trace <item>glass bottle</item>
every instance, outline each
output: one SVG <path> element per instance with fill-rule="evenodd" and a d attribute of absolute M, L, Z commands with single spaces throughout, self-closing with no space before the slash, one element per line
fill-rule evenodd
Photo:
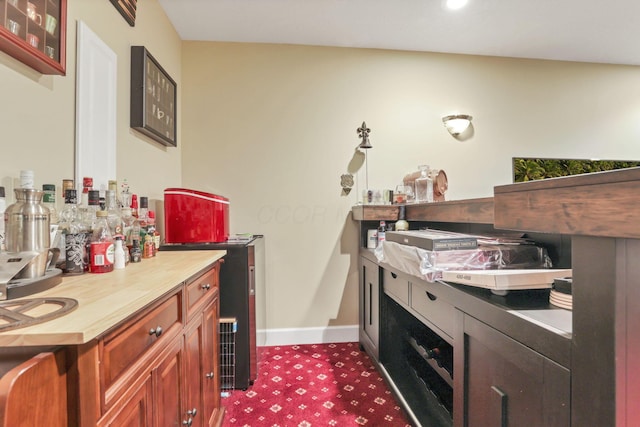
<path fill-rule="evenodd" d="M 138 216 L 138 198 L 136 194 L 132 194 L 131 197 L 131 207 L 132 215 L 137 218 Z"/>
<path fill-rule="evenodd" d="M 89 177 L 83 177 L 83 185 L 81 199 L 80 205 L 81 203 L 82 208 L 86 208 L 88 206 L 89 190 L 90 192 L 93 188 L 93 178 Z"/>
<path fill-rule="evenodd" d="M 122 236 L 116 236 L 115 240 L 114 259 L 114 269 L 124 269 L 126 264 L 125 249 L 124 251 Z"/>
<path fill-rule="evenodd" d="M 380 245 L 385 239 L 386 241 L 386 222 L 381 220 L 377 231 L 377 244 Z"/>
<path fill-rule="evenodd" d="M 116 191 L 111 190 L 107 190 L 105 194 L 105 198 L 106 202 L 105 209 L 108 214 L 108 222 L 114 237 L 123 236 L 123 223 L 122 216 L 120 210 L 117 205 Z"/>
<path fill-rule="evenodd" d="M 142 257 L 142 252 L 140 248 L 139 240 L 137 239 L 133 239 L 132 242 L 132 246 L 130 250 L 130 257 L 131 263 L 137 263 L 141 261 Z"/>
<path fill-rule="evenodd" d="M 56 188 L 54 184 L 43 184 L 42 187 L 43 191 L 43 195 L 42 204 L 49 209 L 50 224 L 58 224 L 59 220 L 56 208 Z"/>
<path fill-rule="evenodd" d="M 98 210 L 96 213 L 96 219 L 93 230 L 90 247 L 90 264 L 89 271 L 92 273 L 104 273 L 112 271 L 114 267 L 115 248 L 114 241 L 107 219 L 108 215 L 107 211 L 102 211 Z"/>
<path fill-rule="evenodd" d="M 131 229 L 136 219 L 132 216 L 130 207 L 124 207 L 121 209 L 122 229 L 123 241 L 124 245 L 130 248 L 132 243 Z"/>
<path fill-rule="evenodd" d="M 88 259 L 87 246 L 90 236 L 89 230 L 82 220 L 77 202 L 77 190 L 68 188 L 65 192 L 65 204 L 59 215 L 60 227 L 63 236 L 64 246 L 64 250 L 61 250 L 60 259 L 64 259 L 64 263 L 61 264 L 63 272 L 67 275 L 72 275 L 83 274 L 88 268 Z"/>
<path fill-rule="evenodd" d="M 146 236 L 148 233 L 148 225 L 149 227 L 148 220 L 149 220 L 148 215 L 148 197 L 140 196 L 139 201 L 138 220 L 140 227 L 140 241 L 144 252 L 144 244 L 146 241 Z"/>
<path fill-rule="evenodd" d="M 406 208 L 404 205 L 400 206 L 399 205 L 399 209 L 398 220 L 395 224 L 395 231 L 406 231 L 409 229 L 409 225 L 405 218 L 406 214 Z"/>
<path fill-rule="evenodd" d="M 154 255 L 159 250 L 160 246 L 160 234 L 157 229 L 156 225 L 155 212 L 153 211 L 149 211 L 148 216 L 148 223 L 147 232 L 151 237 L 155 247 Z"/>
<path fill-rule="evenodd" d="M 142 254 L 142 258 L 150 258 L 154 256 L 155 256 L 155 252 L 154 245 L 152 238 L 148 233 L 144 237 L 144 242 Z"/>
<path fill-rule="evenodd" d="M 100 205 L 99 190 L 89 190 L 88 195 L 88 205 L 85 210 L 81 212 L 81 216 L 83 221 L 85 225 L 88 230 L 93 230 L 97 217 L 96 212 L 100 211 Z"/>
<path fill-rule="evenodd" d="M 421 173 L 420 177 L 415 180 L 415 184 L 416 202 L 419 203 L 433 202 L 433 182 L 429 175 L 430 169 L 428 165 L 420 165 L 418 167 Z"/>

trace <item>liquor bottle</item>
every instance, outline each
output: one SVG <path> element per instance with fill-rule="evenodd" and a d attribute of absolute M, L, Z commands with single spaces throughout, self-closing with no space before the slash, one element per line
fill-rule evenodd
<path fill-rule="evenodd" d="M 377 232 L 377 237 L 378 247 L 385 239 L 386 241 L 386 225 L 385 221 L 380 221 L 380 223 Z"/>
<path fill-rule="evenodd" d="M 130 208 L 132 203 L 132 195 L 129 190 L 129 186 L 127 181 L 125 178 L 121 186 L 121 204 L 122 208 Z"/>
<path fill-rule="evenodd" d="M 122 236 L 116 236 L 115 240 L 114 259 L 114 269 L 124 269 L 126 264 L 125 249 L 124 251 Z"/>
<path fill-rule="evenodd" d="M 5 251 L 5 242 L 4 244 L 5 236 L 5 222 L 3 217 L 0 221 L 0 252 Z M 3 186 L 0 186 L 0 216 L 4 217 L 4 212 L 6 208 L 5 189 Z"/>
<path fill-rule="evenodd" d="M 137 263 L 141 261 L 142 257 L 142 252 L 140 248 L 139 240 L 137 239 L 133 239 L 132 242 L 132 246 L 130 250 L 130 253 L 131 263 Z"/>
<path fill-rule="evenodd" d="M 61 250 L 60 259 L 64 259 L 64 263 L 61 263 L 63 272 L 67 275 L 72 275 L 83 274 L 88 268 L 88 262 L 87 245 L 90 235 L 88 229 L 82 220 L 77 202 L 77 190 L 68 188 L 65 192 L 65 204 L 59 215 L 60 227 L 63 236 L 61 240 L 64 241 L 64 250 Z"/>
<path fill-rule="evenodd" d="M 93 178 L 89 177 L 83 177 L 83 182 L 82 180 L 83 185 L 80 204 L 82 208 L 86 208 L 88 206 L 89 190 L 90 192 L 93 188 Z"/>
<path fill-rule="evenodd" d="M 405 218 L 406 214 L 406 208 L 403 204 L 402 206 L 399 206 L 399 212 L 398 216 L 399 218 L 397 222 L 396 220 L 395 227 L 395 231 L 406 231 L 409 229 L 409 225 Z"/>
<path fill-rule="evenodd" d="M 96 212 L 100 211 L 99 200 L 99 190 L 88 190 L 88 205 L 81 213 L 82 220 L 88 230 L 93 230 L 97 217 Z"/>
<path fill-rule="evenodd" d="M 161 238 L 160 234 L 157 229 L 156 224 L 155 212 L 150 210 L 148 214 L 148 225 L 147 232 L 152 238 L 155 248 L 156 254 L 160 247 Z"/>
<path fill-rule="evenodd" d="M 429 176 L 430 169 L 428 165 L 420 165 L 418 167 L 421 173 L 420 177 L 415 180 L 416 202 L 421 203 L 429 202 L 433 202 L 433 180 Z"/>
<path fill-rule="evenodd" d="M 58 224 L 59 220 L 56 208 L 56 188 L 54 184 L 42 184 L 43 193 L 42 204 L 49 209 L 50 224 Z"/>
<path fill-rule="evenodd" d="M 148 220 L 149 222 L 148 213 L 148 197 L 142 196 L 139 199 L 138 221 L 140 226 L 140 240 L 142 247 L 143 253 L 144 251 L 144 244 L 146 241 L 146 236 L 148 233 Z M 143 254 L 144 259 L 144 253 Z"/>
<path fill-rule="evenodd" d="M 132 194 L 131 197 L 131 210 L 132 214 L 136 219 L 138 216 L 138 198 L 136 194 Z"/>
<path fill-rule="evenodd" d="M 152 238 L 148 233 L 144 237 L 144 242 L 142 254 L 142 258 L 151 258 L 156 255 L 155 254 L 155 247 Z"/>
<path fill-rule="evenodd" d="M 108 222 L 114 237 L 123 236 L 123 223 L 122 216 L 120 210 L 117 205 L 116 192 L 112 190 L 107 190 L 105 194 L 106 203 L 105 208 L 108 214 Z"/>
<path fill-rule="evenodd" d="M 98 210 L 96 213 L 96 220 L 94 224 L 90 247 L 90 262 L 89 271 L 92 273 L 105 273 L 114 270 L 114 262 L 115 252 L 114 241 L 107 219 L 108 215 L 107 211 Z"/>

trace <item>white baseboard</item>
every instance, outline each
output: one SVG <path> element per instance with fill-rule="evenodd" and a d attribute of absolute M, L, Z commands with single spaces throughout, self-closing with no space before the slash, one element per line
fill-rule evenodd
<path fill-rule="evenodd" d="M 349 325 L 347 326 L 324 327 L 308 328 L 297 328 L 257 330 L 257 334 L 256 338 L 258 347 L 263 346 L 290 345 L 301 344 L 312 344 L 344 342 L 356 342 L 359 340 L 358 333 L 358 325 Z"/>

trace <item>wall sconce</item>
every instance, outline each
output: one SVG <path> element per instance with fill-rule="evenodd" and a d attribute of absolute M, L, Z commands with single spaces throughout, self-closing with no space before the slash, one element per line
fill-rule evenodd
<path fill-rule="evenodd" d="M 442 118 L 442 120 L 447 130 L 452 136 L 456 137 L 468 129 L 471 123 L 472 116 L 468 115 L 458 114 L 456 115 L 449 115 Z"/>
<path fill-rule="evenodd" d="M 357 129 L 358 135 L 358 136 L 363 139 L 358 148 L 363 149 L 367 149 L 372 148 L 372 146 L 369 140 L 369 134 L 371 131 L 366 125 L 366 124 L 363 120 L 362 126 Z"/>
<path fill-rule="evenodd" d="M 364 162 L 365 166 L 365 181 L 366 191 L 369 188 L 368 183 L 368 168 L 367 155 L 368 149 L 373 148 L 369 140 L 369 134 L 371 131 L 371 129 L 367 127 L 366 123 L 363 121 L 362 125 L 357 130 L 358 135 L 362 140 L 358 147 L 365 150 L 365 158 Z"/>

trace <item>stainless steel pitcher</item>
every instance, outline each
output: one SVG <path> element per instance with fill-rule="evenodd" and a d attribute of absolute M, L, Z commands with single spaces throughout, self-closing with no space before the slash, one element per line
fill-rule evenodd
<path fill-rule="evenodd" d="M 22 252 L 34 252 L 34 258 L 19 274 L 18 278 L 34 278 L 44 276 L 48 263 L 51 259 L 50 254 L 50 220 L 49 209 L 41 204 L 44 192 L 33 189 L 25 188 L 18 188 L 14 190 L 16 202 L 6 208 L 4 216 L 6 237 L 5 242 L 7 252 L 13 253 Z"/>

